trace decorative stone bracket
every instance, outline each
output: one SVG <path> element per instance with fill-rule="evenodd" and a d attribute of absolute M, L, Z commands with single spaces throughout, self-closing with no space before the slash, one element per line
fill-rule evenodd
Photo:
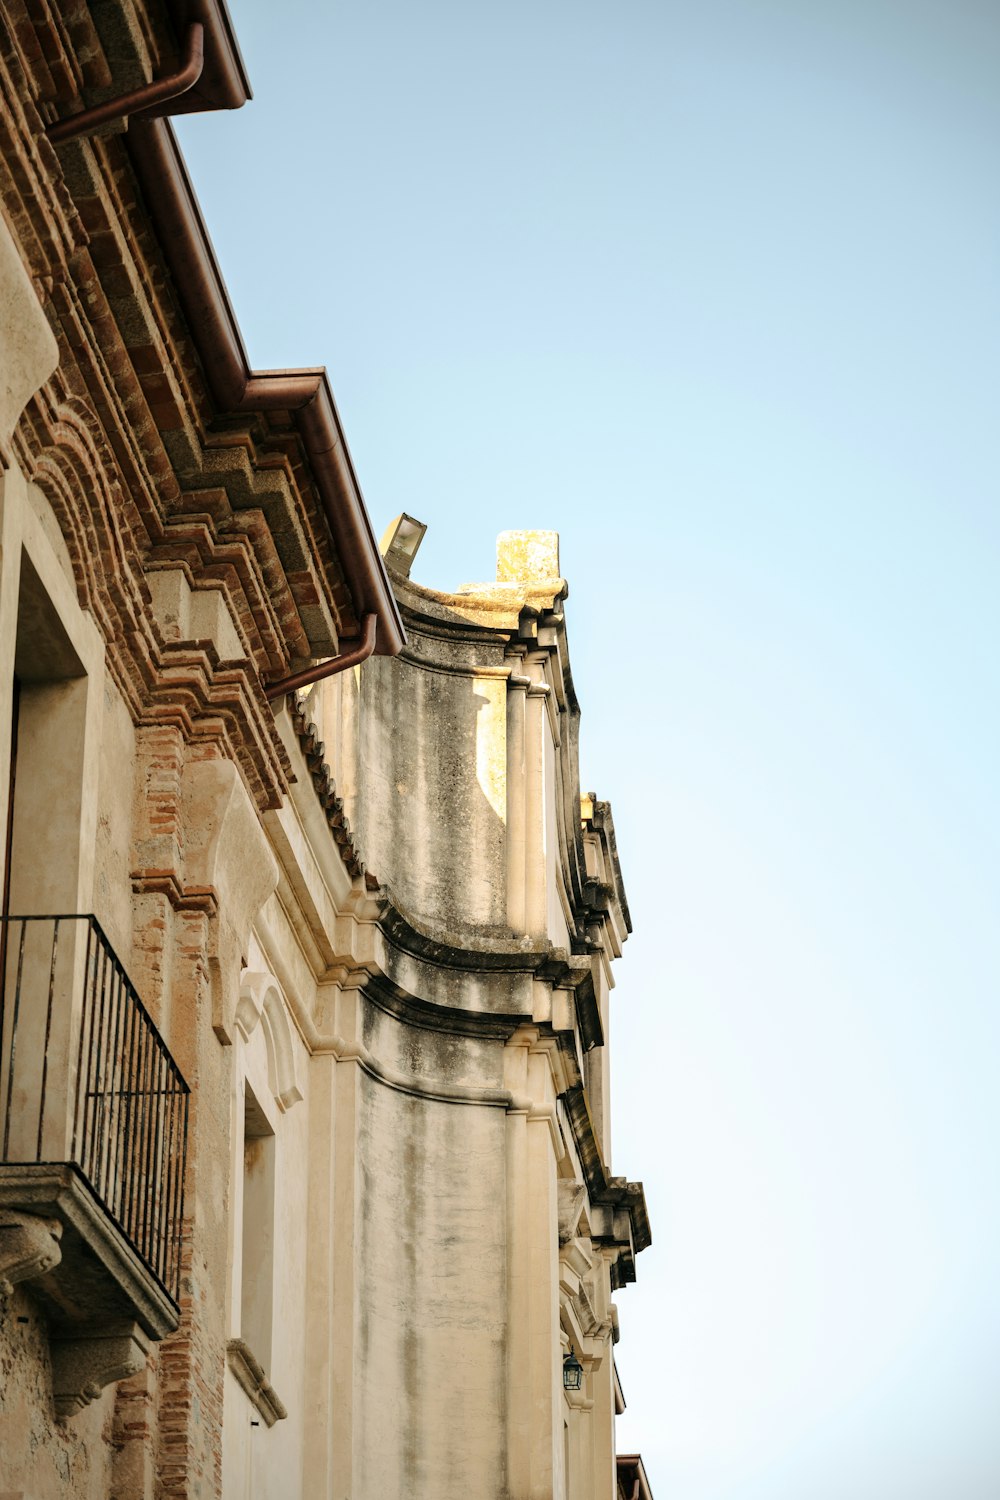
<path fill-rule="evenodd" d="M 108 1385 L 143 1369 L 151 1345 L 178 1328 L 179 1310 L 160 1282 L 118 1228 L 75 1167 L 68 1163 L 0 1164 L 0 1275 L 9 1291 L 15 1283 L 31 1281 L 30 1292 L 47 1314 L 52 1365 L 54 1406 L 58 1417 L 71 1417 L 88 1405 Z"/>
<path fill-rule="evenodd" d="M 63 1331 L 55 1320 L 50 1334 L 55 1414 L 62 1418 L 71 1417 L 95 1399 L 106 1385 L 138 1372 L 145 1364 L 151 1341 L 137 1323 L 126 1321 L 74 1325 L 70 1331 Z M 0 1208 L 0 1295 L 9 1295 L 16 1283 L 45 1275 L 60 1264 L 63 1226 L 59 1219 L 23 1213 L 9 1208 Z"/>
<path fill-rule="evenodd" d="M 9 1295 L 17 1283 L 45 1273 L 57 1265 L 61 1258 L 60 1240 L 62 1235 L 62 1223 L 57 1219 L 24 1213 L 8 1208 L 0 1208 L 0 1295 Z"/>
<path fill-rule="evenodd" d="M 64 1338 L 52 1337 L 53 1399 L 57 1415 L 64 1418 L 75 1415 L 99 1395 L 105 1386 L 134 1374 L 144 1367 L 151 1342 L 136 1323 L 120 1322 L 86 1327 L 74 1327 L 72 1335 Z"/>
<path fill-rule="evenodd" d="M 222 760 L 192 761 L 185 766 L 182 798 L 185 888 L 213 892 L 218 905 L 219 918 L 210 925 L 208 959 L 213 978 L 213 1029 L 225 1046 L 233 1042 L 234 1013 L 238 1000 L 236 982 L 239 953 L 244 952 L 252 923 L 278 883 L 278 868 L 255 809 L 234 763 Z"/>
<path fill-rule="evenodd" d="M 558 1227 L 560 1248 L 578 1236 L 580 1223 L 586 1204 L 586 1189 L 583 1183 L 573 1179 L 560 1179 L 557 1184 L 558 1194 Z"/>

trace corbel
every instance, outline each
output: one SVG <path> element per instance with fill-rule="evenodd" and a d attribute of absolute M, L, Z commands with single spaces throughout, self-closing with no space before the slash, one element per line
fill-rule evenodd
<path fill-rule="evenodd" d="M 51 1353 L 54 1404 L 57 1415 L 62 1418 L 74 1416 L 100 1395 L 104 1387 L 139 1372 L 145 1365 L 151 1342 L 136 1322 L 113 1322 L 74 1329 L 71 1336 L 62 1337 L 53 1333 Z"/>
<path fill-rule="evenodd" d="M 42 1275 L 58 1264 L 61 1258 L 60 1240 L 63 1226 L 57 1219 L 24 1213 L 9 1208 L 0 1208 L 0 1295 L 9 1295 L 17 1283 Z"/>

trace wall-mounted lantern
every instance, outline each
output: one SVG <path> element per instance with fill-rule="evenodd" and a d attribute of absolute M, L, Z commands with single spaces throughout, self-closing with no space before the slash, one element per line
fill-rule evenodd
<path fill-rule="evenodd" d="M 563 1365 L 563 1384 L 565 1390 L 579 1391 L 582 1387 L 583 1371 L 582 1365 L 571 1350 L 564 1358 Z"/>

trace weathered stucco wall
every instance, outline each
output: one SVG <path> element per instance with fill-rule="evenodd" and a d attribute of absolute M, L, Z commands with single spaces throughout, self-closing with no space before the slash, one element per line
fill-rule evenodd
<path fill-rule="evenodd" d="M 436 652 L 434 669 L 423 670 L 409 659 L 374 659 L 364 671 L 364 710 L 359 722 L 357 820 L 358 836 L 369 862 L 416 921 L 432 931 L 503 930 L 506 920 L 506 874 L 504 836 L 506 789 L 506 698 L 503 680 L 477 674 L 466 650 L 457 647 L 446 653 Z M 410 651 L 421 651 L 419 634 L 413 631 Z"/>
<path fill-rule="evenodd" d="M 603 1225 L 607 1252 L 590 1246 L 585 1186 L 599 1147 L 579 1143 L 561 1101 L 584 1065 L 571 986 L 587 984 L 599 1030 L 608 1020 L 606 965 L 625 933 L 601 936 L 620 899 L 612 870 L 586 866 L 576 762 L 576 712 L 559 604 L 566 588 L 553 572 L 554 537 L 536 551 L 544 573 L 445 596 L 399 582 L 410 642 L 398 660 L 376 662 L 312 691 L 308 711 L 321 726 L 326 756 L 381 916 L 369 983 L 333 1013 L 343 1033 L 336 1083 L 344 1104 L 337 1128 L 353 1132 L 348 1209 L 334 1223 L 334 1236 L 350 1234 L 354 1280 L 344 1441 L 351 1444 L 350 1463 L 333 1467 L 353 1496 L 400 1493 L 441 1497 L 611 1496 L 614 1482 L 611 1276 L 617 1261 L 613 1212 Z M 570 1347 L 584 1360 L 587 1385 L 574 1404 L 562 1391 L 562 1355 Z M 591 1052 L 585 1071 L 596 1082 L 601 1131 L 607 1104 L 606 1066 Z M 563 1186 L 577 1209 L 563 1216 Z"/>
<path fill-rule="evenodd" d="M 32 1500 L 62 1500 L 73 1494 L 85 1500 L 102 1500 L 111 1494 L 116 1453 L 113 1438 L 114 1391 L 109 1391 L 71 1423 L 54 1424 L 51 1418 L 51 1366 L 47 1328 L 32 1296 L 18 1288 L 3 1301 L 0 1334 L 0 1475 L 6 1492 Z"/>
<path fill-rule="evenodd" d="M 361 1083 L 358 1144 L 357 1341 L 359 1423 L 355 1435 L 355 1494 L 362 1500 L 404 1492 L 422 1500 L 460 1500 L 461 1496 L 503 1494 L 503 1401 L 505 1370 L 505 1196 L 502 1110 L 417 1099 L 365 1077 Z"/>

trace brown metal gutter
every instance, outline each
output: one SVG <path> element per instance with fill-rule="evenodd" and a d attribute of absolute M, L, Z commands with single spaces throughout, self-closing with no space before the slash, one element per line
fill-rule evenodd
<path fill-rule="evenodd" d="M 165 0 L 177 36 L 184 35 L 188 26 L 197 21 L 204 25 L 205 33 L 205 62 L 203 74 L 196 86 L 172 102 L 169 107 L 149 110 L 147 114 L 167 114 L 171 115 L 239 108 L 253 96 L 225 0 Z"/>
<path fill-rule="evenodd" d="M 142 111 L 159 107 L 192 89 L 202 76 L 204 65 L 204 26 L 196 21 L 188 27 L 183 65 L 178 71 L 158 80 L 154 80 L 131 91 L 48 126 L 45 133 L 50 141 L 55 144 L 68 141 L 115 120 L 128 118 Z"/>
<path fill-rule="evenodd" d="M 125 141 L 138 176 L 214 399 L 223 412 L 289 411 L 298 427 L 358 619 L 372 614 L 376 620 L 375 654 L 396 655 L 407 639 L 396 602 L 369 520 L 325 369 L 252 372 L 202 216 L 172 129 L 164 119 L 134 120 Z"/>
<path fill-rule="evenodd" d="M 341 641 L 342 651 L 337 657 L 326 660 L 268 686 L 265 690 L 265 696 L 270 701 L 337 674 L 361 663 L 373 654 L 376 642 L 377 620 L 375 614 L 369 614 L 364 617 L 362 637 L 355 641 Z"/>

